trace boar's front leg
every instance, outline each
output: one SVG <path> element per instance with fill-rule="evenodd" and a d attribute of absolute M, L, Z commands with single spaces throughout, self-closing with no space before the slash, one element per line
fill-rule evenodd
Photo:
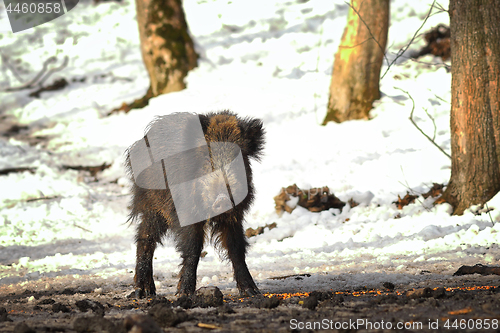
<path fill-rule="evenodd" d="M 176 231 L 176 248 L 181 253 L 182 261 L 181 265 L 180 278 L 177 289 L 177 294 L 179 297 L 191 295 L 195 292 L 196 284 L 197 268 L 202 250 L 205 236 L 204 222 L 197 223 L 182 227 Z"/>
<path fill-rule="evenodd" d="M 229 223 L 219 224 L 218 227 L 220 234 L 219 238 L 222 246 L 227 250 L 228 257 L 231 261 L 233 266 L 234 275 L 240 295 L 243 297 L 256 295 L 260 293 L 249 271 L 245 261 L 246 250 L 249 245 L 246 239 L 243 229 L 241 219 L 238 219 L 238 222 L 234 223 Z"/>
<path fill-rule="evenodd" d="M 156 290 L 153 278 L 153 258 L 157 243 L 160 243 L 162 237 L 166 232 L 168 228 L 167 222 L 162 216 L 152 213 L 145 213 L 141 216 L 142 220 L 137 229 L 136 238 L 137 249 L 136 258 L 136 267 L 134 280 L 135 282 L 135 294 L 137 298 L 141 298 L 156 295 Z"/>

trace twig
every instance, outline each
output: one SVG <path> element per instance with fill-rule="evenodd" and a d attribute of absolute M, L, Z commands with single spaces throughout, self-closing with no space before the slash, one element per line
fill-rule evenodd
<path fill-rule="evenodd" d="M 429 114 L 427 108 L 423 108 L 428 117 L 430 118 L 433 124 L 434 130 L 434 131 L 432 139 L 434 141 L 436 137 L 436 131 L 437 129 L 434 118 Z"/>
<path fill-rule="evenodd" d="M 368 39 L 367 39 L 359 43 L 354 45 L 346 46 L 339 45 L 339 49 L 348 49 L 355 48 L 373 39 L 374 38 L 370 38 Z M 385 58 L 385 53 L 384 56 Z"/>
<path fill-rule="evenodd" d="M 52 68 L 48 70 L 49 65 L 56 62 L 57 58 L 54 56 L 47 59 L 43 64 L 42 70 L 30 81 L 20 86 L 14 87 L 10 87 L 5 89 L 6 92 L 17 91 L 25 89 L 30 89 L 36 86 L 40 86 L 54 73 L 64 68 L 68 63 L 69 58 L 66 55 L 62 64 L 58 67 Z"/>
<path fill-rule="evenodd" d="M 42 200 L 47 200 L 56 199 L 60 197 L 58 196 L 42 196 L 44 197 L 33 198 L 27 199 L 26 202 L 32 202 Z"/>
<path fill-rule="evenodd" d="M 491 211 L 488 206 L 486 202 L 485 204 L 487 211 L 488 215 L 490 218 L 490 220 L 492 224 L 493 227 L 495 224 L 491 215 Z"/>
<path fill-rule="evenodd" d="M 386 52 L 384 48 L 382 48 L 382 47 L 376 38 L 375 38 L 366 22 L 363 19 L 359 13 L 350 3 L 346 2 L 345 2 L 357 15 L 361 22 L 364 24 L 368 31 L 371 37 L 376 43 L 379 47 L 383 54 L 384 58 L 389 66 L 389 61 L 386 55 Z"/>
<path fill-rule="evenodd" d="M 76 228 L 77 227 L 87 232 L 92 233 L 92 231 L 85 228 L 75 223 L 73 224 Z"/>
<path fill-rule="evenodd" d="M 2 61 L 8 69 L 10 69 L 14 76 L 19 82 L 23 82 L 23 80 L 17 71 L 16 71 L 14 67 L 10 65 L 10 64 L 7 57 L 2 53 L 0 53 L 0 54 Z"/>
<path fill-rule="evenodd" d="M 430 209 L 426 207 L 425 206 L 421 200 L 419 198 L 422 194 L 412 189 L 409 185 L 406 179 L 406 177 L 403 169 L 401 165 L 400 167 L 401 171 L 405 180 L 406 185 L 404 184 L 400 181 L 398 181 L 399 183 L 407 188 L 407 190 L 418 195 L 416 199 L 421 205 L 423 208 L 430 212 Z"/>
<path fill-rule="evenodd" d="M 387 57 L 385 50 L 381 46 L 377 39 L 373 35 L 370 29 L 366 23 L 359 14 L 359 13 L 350 3 L 346 2 L 346 3 L 358 16 L 361 21 L 365 26 L 368 30 L 371 37 L 377 44 L 384 54 L 384 58 L 386 62 L 388 67 L 384 73 L 380 78 L 380 80 L 383 79 L 390 69 L 393 64 L 400 58 L 402 57 L 404 53 L 408 50 L 409 46 L 412 45 L 415 40 L 419 35 L 420 30 L 421 30 L 427 21 L 430 16 L 432 16 L 432 9 L 437 8 L 440 10 L 436 13 L 446 12 L 442 5 L 438 4 L 436 5 L 436 0 L 434 0 L 430 7 L 429 11 L 421 25 L 414 34 L 407 45 L 399 50 L 396 54 L 396 57 L 390 63 Z M 370 39 L 362 42 L 354 46 L 339 46 L 339 48 L 348 48 L 355 47 L 364 43 Z M 447 64 L 443 66 L 448 67 Z"/>
<path fill-rule="evenodd" d="M 413 115 L 415 107 L 415 103 L 414 100 L 408 92 L 403 90 L 403 89 L 397 87 L 393 87 L 403 92 L 411 99 L 412 103 L 412 108 L 409 119 L 412 123 L 428 140 L 434 145 L 444 154 L 450 159 L 451 159 L 451 156 L 446 152 L 432 139 L 420 129 L 413 119 Z"/>
<path fill-rule="evenodd" d="M 388 66 L 388 67 L 380 79 L 382 80 L 388 72 L 391 67 L 407 50 L 412 43 L 413 43 L 419 32 L 423 27 L 430 16 L 434 7 L 436 0 L 434 0 L 429 11 L 421 25 L 410 40 L 410 41 L 406 46 L 402 48 L 397 52 L 396 57 Z"/>
<path fill-rule="evenodd" d="M 436 63 L 421 61 L 411 57 L 400 56 L 400 57 L 405 58 L 417 63 L 432 66 L 440 66 L 444 67 L 447 71 L 447 72 L 451 71 L 451 66 L 445 63 Z"/>
<path fill-rule="evenodd" d="M 440 66 L 444 67 L 447 71 L 450 71 L 451 70 L 451 66 L 445 63 L 437 63 L 421 61 L 416 59 L 412 57 L 407 57 L 403 55 L 400 55 L 397 57 L 402 58 L 421 64 L 432 66 Z M 398 54 L 397 52 L 396 54 Z M 392 66 L 392 63 L 391 64 Z"/>
<path fill-rule="evenodd" d="M 289 278 L 301 279 L 304 277 L 311 277 L 311 274 L 305 273 L 301 274 L 295 274 L 283 276 L 273 277 L 269 277 L 269 279 L 274 280 L 283 280 Z"/>
<path fill-rule="evenodd" d="M 441 4 L 437 3 L 435 7 L 438 8 L 438 11 L 432 14 L 431 16 L 442 13 L 443 12 L 449 13 L 447 12 L 449 11 L 445 9 Z"/>
<path fill-rule="evenodd" d="M 61 70 L 65 67 L 67 66 L 69 60 L 68 56 L 65 56 L 63 62 L 59 67 L 55 67 L 49 70 L 45 76 L 38 82 L 39 87 L 40 86 L 54 73 Z"/>
<path fill-rule="evenodd" d="M 49 64 L 53 63 L 56 61 L 56 57 L 51 57 L 46 60 L 43 64 L 42 70 L 30 81 L 20 86 L 7 88 L 5 91 L 16 91 L 26 89 L 33 88 L 36 82 L 44 75 L 47 70 Z"/>
<path fill-rule="evenodd" d="M 441 97 L 435 94 L 434 95 L 435 97 L 440 100 L 447 104 L 448 104 L 450 103 Z M 430 92 L 430 89 L 429 90 Z"/>

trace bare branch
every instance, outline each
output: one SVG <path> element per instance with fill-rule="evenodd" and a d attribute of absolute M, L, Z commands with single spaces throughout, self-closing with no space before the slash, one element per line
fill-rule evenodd
<path fill-rule="evenodd" d="M 433 124 L 434 130 L 433 136 L 432 139 L 434 141 L 436 137 L 436 131 L 437 129 L 434 118 L 430 115 L 427 109 L 428 108 L 423 108 L 428 117 L 430 118 Z"/>
<path fill-rule="evenodd" d="M 436 63 L 426 62 L 418 60 L 415 59 L 410 57 L 406 57 L 402 56 L 404 58 L 410 59 L 411 61 L 422 64 L 433 66 L 441 66 L 445 68 L 448 72 L 451 70 L 451 66 L 445 63 Z"/>
<path fill-rule="evenodd" d="M 53 63 L 56 61 L 56 57 L 51 57 L 46 60 L 43 64 L 42 70 L 30 81 L 20 86 L 7 88 L 5 91 L 16 91 L 25 89 L 29 89 L 34 87 L 36 82 L 44 75 L 47 70 L 49 64 Z"/>
<path fill-rule="evenodd" d="M 14 76 L 19 82 L 23 82 L 23 80 L 19 74 L 16 70 L 9 62 L 7 57 L 2 53 L 0 53 L 0 54 L 2 61 L 8 69 L 10 69 Z"/>
<path fill-rule="evenodd" d="M 451 104 L 449 103 L 451 102 L 447 101 L 441 97 L 435 94 L 434 95 L 435 97 L 443 102 L 447 104 Z M 430 89 L 428 90 L 432 92 Z"/>
<path fill-rule="evenodd" d="M 397 52 L 396 57 L 388 66 L 388 67 L 380 79 L 383 79 L 388 72 L 391 67 L 407 50 L 412 43 L 413 43 L 417 36 L 420 31 L 423 27 L 430 16 L 435 5 L 436 0 L 434 0 L 429 11 L 421 25 L 410 40 L 410 41 L 406 46 L 402 48 Z"/>
<path fill-rule="evenodd" d="M 376 43 L 379 47 L 383 54 L 384 58 L 388 65 L 389 65 L 389 61 L 386 55 L 385 49 L 383 48 L 375 37 L 372 33 L 369 27 L 365 21 L 363 19 L 359 13 L 350 3 L 346 2 L 345 2 L 357 15 L 361 22 L 364 24 L 368 31 L 371 37 Z M 363 43 L 366 42 L 365 40 Z"/>
<path fill-rule="evenodd" d="M 421 25 L 414 34 L 407 45 L 402 48 L 396 53 L 396 57 L 390 63 L 386 55 L 386 51 L 383 49 L 378 41 L 372 33 L 370 29 L 357 10 L 349 3 L 345 2 L 358 16 L 360 20 L 365 26 L 367 28 L 371 38 L 356 45 L 352 46 L 339 46 L 339 48 L 353 48 L 366 42 L 372 39 L 374 40 L 382 51 L 384 55 L 385 62 L 386 62 L 388 67 L 380 79 L 383 79 L 390 69 L 393 64 L 400 58 L 403 56 L 403 55 L 414 42 L 417 37 L 420 36 L 419 33 L 429 18 L 431 16 L 443 12 L 447 12 L 441 4 L 436 4 L 436 0 L 434 0 L 430 7 L 429 11 Z M 433 14 L 432 12 L 436 8 L 439 10 Z M 449 66 L 445 64 L 442 65 L 448 68 Z M 408 59 L 410 57 L 404 57 Z M 430 65 L 435 65 L 434 63 Z"/>
<path fill-rule="evenodd" d="M 74 226 L 79 228 L 87 232 L 92 233 L 92 231 L 79 225 L 75 223 L 73 223 Z"/>
<path fill-rule="evenodd" d="M 61 70 L 67 66 L 69 60 L 68 56 L 65 56 L 62 64 L 58 67 L 51 68 L 43 78 L 38 82 L 38 86 L 40 86 L 54 73 Z"/>
<path fill-rule="evenodd" d="M 371 40 L 375 40 L 377 43 L 378 45 L 378 42 L 372 37 L 370 38 L 365 40 L 357 44 L 350 46 L 345 46 L 339 45 L 338 49 L 348 49 L 355 48 Z M 385 53 L 384 56 L 385 58 Z"/>
<path fill-rule="evenodd" d="M 39 86 L 43 84 L 52 74 L 63 69 L 63 68 L 67 66 L 69 58 L 66 55 L 62 64 L 59 66 L 54 68 L 48 69 L 49 65 L 56 62 L 57 58 L 54 56 L 47 59 L 43 64 L 42 70 L 30 81 L 20 86 L 7 88 L 4 91 L 8 92 L 34 88 L 35 86 Z"/>
<path fill-rule="evenodd" d="M 491 224 L 492 222 L 492 226 L 496 225 L 495 224 L 491 215 L 491 210 L 492 210 L 494 209 L 490 209 L 487 204 L 486 202 L 485 204 L 487 211 L 488 214 L 490 218 Z"/>
<path fill-rule="evenodd" d="M 448 9 L 447 11 L 441 4 L 437 3 L 434 7 L 438 9 L 436 12 L 431 15 L 431 16 L 445 12 L 446 13 L 448 13 Z"/>
<path fill-rule="evenodd" d="M 450 159 L 451 159 L 451 156 L 446 152 L 432 139 L 420 129 L 413 119 L 413 115 L 415 107 L 415 103 L 414 100 L 408 92 L 401 89 L 402 88 L 395 87 L 394 88 L 399 90 L 403 92 L 411 99 L 412 103 L 412 108 L 409 119 L 412 123 L 428 140 L 434 145 L 444 154 Z"/>
<path fill-rule="evenodd" d="M 26 202 L 32 202 L 42 200 L 50 200 L 60 198 L 59 196 L 41 196 L 43 197 L 31 198 L 26 200 Z"/>
<path fill-rule="evenodd" d="M 420 203 L 422 207 L 428 211 L 430 211 L 430 209 L 426 207 L 425 206 L 424 204 L 419 198 L 422 194 L 411 188 L 410 187 L 408 183 L 403 169 L 401 165 L 400 167 L 401 171 L 405 180 L 405 184 L 404 184 L 400 181 L 397 182 L 399 183 L 405 187 L 406 187 L 407 191 L 413 193 L 415 193 L 417 196 L 416 200 Z"/>

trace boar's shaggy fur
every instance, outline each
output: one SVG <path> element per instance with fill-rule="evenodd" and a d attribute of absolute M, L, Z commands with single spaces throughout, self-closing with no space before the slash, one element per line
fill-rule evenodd
<path fill-rule="evenodd" d="M 243 226 L 244 217 L 254 198 L 254 190 L 252 180 L 252 172 L 249 159 L 259 160 L 264 144 L 264 132 L 262 122 L 257 119 L 247 118 L 243 119 L 228 111 L 195 116 L 200 123 L 208 148 L 212 143 L 229 142 L 230 146 L 216 151 L 212 148 L 209 155 L 203 155 L 194 149 L 190 159 L 184 160 L 182 156 L 168 163 L 161 161 L 160 170 L 171 175 L 163 188 L 156 186 L 159 181 L 150 167 L 134 179 L 131 160 L 131 151 L 137 142 L 126 151 L 126 166 L 129 176 L 133 183 L 131 206 L 129 221 L 139 220 L 136 236 L 137 252 L 135 277 L 134 278 L 137 298 L 156 294 L 153 278 L 153 256 L 157 245 L 167 233 L 173 237 L 176 247 L 182 258 L 180 278 L 177 288 L 178 296 L 194 294 L 196 286 L 196 271 L 205 240 L 210 236 L 216 246 L 224 250 L 225 257 L 231 261 L 237 286 L 242 296 L 248 296 L 260 293 L 250 274 L 245 261 L 246 251 L 249 245 L 245 237 Z M 191 133 L 185 127 L 193 118 L 193 114 L 179 113 L 172 115 L 158 117 L 149 125 L 144 140 L 147 146 L 162 145 L 162 149 L 167 150 L 173 145 L 183 144 L 193 139 Z M 193 188 L 192 191 L 198 191 L 202 201 L 190 203 L 190 193 L 184 193 L 184 200 L 194 209 L 209 212 L 210 217 L 201 222 L 181 226 L 172 195 L 167 183 L 182 183 L 190 179 L 195 179 L 203 175 L 208 176 L 201 187 Z M 241 150 L 246 177 L 246 183 L 238 180 L 229 172 L 224 173 L 224 183 L 220 179 L 210 178 L 214 171 L 219 170 L 239 156 Z M 161 126 L 168 126 L 168 131 L 175 134 L 170 136 L 172 142 L 151 142 L 151 132 L 163 130 Z M 247 195 L 238 203 L 227 195 L 217 194 L 223 192 L 233 194 L 238 191 Z M 193 163 L 197 159 L 204 160 Z M 228 205 L 233 208 L 227 210 Z"/>

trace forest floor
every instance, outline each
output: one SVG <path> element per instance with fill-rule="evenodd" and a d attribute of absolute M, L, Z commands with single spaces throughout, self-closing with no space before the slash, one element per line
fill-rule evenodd
<path fill-rule="evenodd" d="M 208 289 L 210 297 L 195 304 L 189 299 L 179 299 L 172 295 L 160 295 L 154 298 L 134 299 L 131 286 L 123 285 L 109 289 L 94 282 L 61 290 L 28 284 L 25 290 L 0 294 L 0 332 L 195 332 L 282 332 L 295 331 L 376 332 L 402 331 L 411 332 L 453 332 L 500 331 L 500 285 L 498 276 L 469 275 L 456 279 L 429 280 L 423 283 L 408 285 L 395 285 L 386 282 L 379 290 L 316 291 L 309 293 L 295 294 L 291 289 L 288 293 L 242 298 L 235 297 L 225 293 L 223 299 L 216 300 L 217 288 Z M 300 279 L 300 275 L 288 278 Z"/>

